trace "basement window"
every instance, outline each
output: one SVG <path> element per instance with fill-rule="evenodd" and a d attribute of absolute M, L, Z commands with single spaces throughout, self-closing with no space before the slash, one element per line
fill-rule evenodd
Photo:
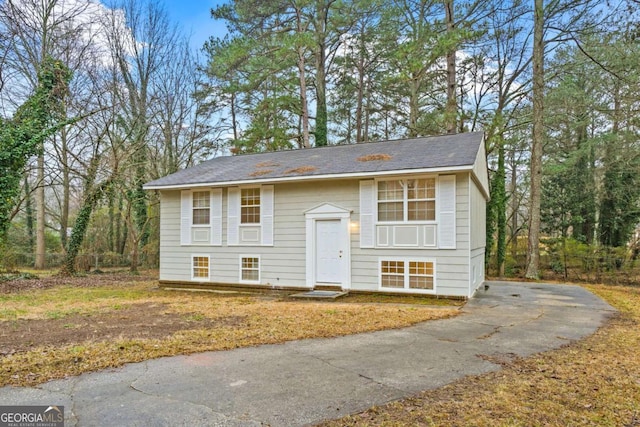
<path fill-rule="evenodd" d="M 241 282 L 259 283 L 260 279 L 260 258 L 257 256 L 241 256 Z"/>
<path fill-rule="evenodd" d="M 382 287 L 395 288 L 404 288 L 404 276 L 405 274 L 404 261 L 381 261 L 381 283 Z"/>
<path fill-rule="evenodd" d="M 433 292 L 435 289 L 435 265 L 434 261 L 409 259 L 380 259 L 380 289 L 414 291 L 424 291 Z"/>
<path fill-rule="evenodd" d="M 199 281 L 208 281 L 210 277 L 210 260 L 209 256 L 203 255 L 193 255 L 192 258 L 192 279 Z"/>

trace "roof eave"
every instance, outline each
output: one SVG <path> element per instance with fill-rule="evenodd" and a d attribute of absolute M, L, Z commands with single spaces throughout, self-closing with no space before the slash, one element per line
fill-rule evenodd
<path fill-rule="evenodd" d="M 420 174 L 450 172 L 461 172 L 473 170 L 473 164 L 469 165 L 465 165 L 433 168 L 408 169 L 366 172 L 336 174 L 297 176 L 268 178 L 213 182 L 191 183 L 164 185 L 144 185 L 142 189 L 149 190 L 173 190 L 208 187 L 221 187 L 262 184 L 266 183 L 271 184 L 301 181 L 313 181 L 337 179 L 360 178 L 365 178 L 383 176 Z"/>

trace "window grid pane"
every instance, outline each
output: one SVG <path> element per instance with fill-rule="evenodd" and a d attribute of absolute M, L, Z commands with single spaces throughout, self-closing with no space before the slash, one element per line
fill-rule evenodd
<path fill-rule="evenodd" d="M 431 262 L 409 261 L 409 289 L 425 289 L 432 290 L 434 282 L 433 275 L 434 274 L 433 263 Z"/>
<path fill-rule="evenodd" d="M 209 191 L 195 191 L 192 195 L 192 206 L 193 210 L 192 219 L 192 225 L 209 225 L 210 221 L 210 195 Z"/>
<path fill-rule="evenodd" d="M 242 279 L 246 281 L 258 281 L 259 279 L 259 275 L 258 271 L 248 270 L 243 270 L 242 273 Z"/>
<path fill-rule="evenodd" d="M 208 208 L 206 209 L 194 209 L 193 212 L 193 225 L 209 225 L 210 221 L 210 209 Z"/>
<path fill-rule="evenodd" d="M 378 217 L 379 221 L 403 221 L 404 214 L 403 211 L 403 202 L 380 202 L 378 205 Z"/>
<path fill-rule="evenodd" d="M 433 290 L 433 278 L 429 277 L 411 276 L 409 285 L 410 289 L 418 289 Z"/>
<path fill-rule="evenodd" d="M 384 275 L 382 277 L 382 287 L 395 288 L 404 288 L 404 276 Z"/>
<path fill-rule="evenodd" d="M 207 191 L 196 191 L 198 192 L 193 192 L 193 208 L 209 208 L 210 206 L 210 199 L 209 192 Z"/>
<path fill-rule="evenodd" d="M 421 179 L 409 180 L 407 181 L 408 193 L 408 200 L 435 200 L 435 178 L 430 178 L 428 179 Z"/>
<path fill-rule="evenodd" d="M 378 200 L 384 200 L 388 201 L 392 200 L 397 201 L 402 201 L 404 197 L 404 190 L 402 186 L 401 181 L 397 180 L 398 181 L 380 181 L 378 184 Z"/>
<path fill-rule="evenodd" d="M 401 180 L 383 181 L 378 181 L 378 221 L 383 222 L 422 221 L 435 221 L 436 217 L 436 199 L 436 178 L 426 178 L 424 179 L 410 179 L 405 181 Z"/>
<path fill-rule="evenodd" d="M 241 223 L 246 224 L 260 224 L 260 189 L 258 188 L 241 189 Z"/>
<path fill-rule="evenodd" d="M 242 280 L 251 281 L 259 281 L 259 258 L 255 257 L 243 257 L 241 262 L 242 268 L 241 266 L 242 271 L 241 272 Z"/>
<path fill-rule="evenodd" d="M 242 207 L 241 222 L 244 224 L 255 224 L 260 223 L 260 207 L 259 206 L 255 207 Z"/>
<path fill-rule="evenodd" d="M 404 272 L 405 268 L 404 261 L 381 261 L 381 287 L 398 288 L 404 288 Z"/>
<path fill-rule="evenodd" d="M 209 278 L 209 257 L 193 257 L 193 278 Z"/>

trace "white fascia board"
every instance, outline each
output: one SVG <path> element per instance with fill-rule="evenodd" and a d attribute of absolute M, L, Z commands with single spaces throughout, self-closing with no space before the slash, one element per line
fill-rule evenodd
<path fill-rule="evenodd" d="M 487 202 L 491 199 L 490 195 L 487 191 L 487 190 L 484 186 L 481 181 L 476 175 L 473 171 L 470 175 L 472 180 L 478 188 L 483 196 Z"/>
<path fill-rule="evenodd" d="M 246 185 L 252 185 L 282 183 L 301 181 L 308 181 L 337 179 L 360 178 L 400 175 L 423 174 L 431 174 L 445 172 L 460 172 L 473 170 L 473 165 L 466 165 L 462 166 L 434 168 L 395 170 L 354 173 L 334 174 L 304 176 L 282 177 L 258 180 L 254 179 L 249 180 L 227 181 L 211 183 L 203 183 L 183 184 L 143 186 L 143 190 L 169 190 L 186 189 L 206 187 L 222 187 Z"/>

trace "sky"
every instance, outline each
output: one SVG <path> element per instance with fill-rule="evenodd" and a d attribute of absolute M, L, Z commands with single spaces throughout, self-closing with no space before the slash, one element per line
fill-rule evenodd
<path fill-rule="evenodd" d="M 210 36 L 223 37 L 226 31 L 224 23 L 211 18 L 210 10 L 220 4 L 225 3 L 225 0 L 165 0 L 164 3 L 170 19 L 181 27 L 187 35 L 191 35 L 191 44 L 193 48 L 200 49 Z"/>

